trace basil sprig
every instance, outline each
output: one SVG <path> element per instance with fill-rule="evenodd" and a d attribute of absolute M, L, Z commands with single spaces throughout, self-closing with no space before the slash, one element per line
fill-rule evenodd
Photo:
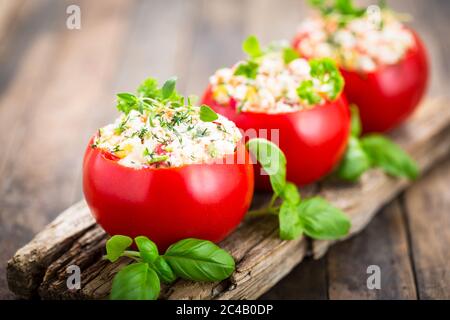
<path fill-rule="evenodd" d="M 296 186 L 286 180 L 286 159 L 282 151 L 274 144 L 264 139 L 257 138 L 247 141 L 247 147 L 251 153 L 256 159 L 261 166 L 269 175 L 274 194 L 268 207 L 261 210 L 248 212 L 251 215 L 266 214 L 268 213 L 278 215 L 279 223 L 279 234 L 281 239 L 286 240 L 293 240 L 305 234 L 314 239 L 332 240 L 346 236 L 350 230 L 351 224 L 347 216 L 339 209 L 333 206 L 323 198 L 317 197 L 306 199 L 302 199 L 300 194 Z"/>
<path fill-rule="evenodd" d="M 419 174 L 419 170 L 417 165 L 414 160 L 397 145 L 386 137 L 380 134 L 372 134 L 361 137 L 361 124 L 358 110 L 356 106 L 351 106 L 352 116 L 351 127 L 351 131 L 346 152 L 336 172 L 336 174 L 340 179 L 353 182 L 358 180 L 362 174 L 371 168 L 377 167 L 382 169 L 389 175 L 396 177 L 404 177 L 413 180 L 417 178 Z"/>
<path fill-rule="evenodd" d="M 133 239 L 139 251 L 127 250 L 133 242 L 132 238 L 122 235 L 115 235 L 106 242 L 106 254 L 105 258 L 111 262 L 115 262 L 119 257 L 124 256 L 135 260 L 135 262 L 121 269 L 114 278 L 110 295 L 110 299 L 117 300 L 154 300 L 158 298 L 160 291 L 160 282 L 171 283 L 179 277 L 185 279 L 195 281 L 220 281 L 229 277 L 235 268 L 235 263 L 230 254 L 213 243 L 209 241 L 190 238 L 182 240 L 170 246 L 163 255 L 159 255 L 156 244 L 146 237 L 142 236 Z"/>

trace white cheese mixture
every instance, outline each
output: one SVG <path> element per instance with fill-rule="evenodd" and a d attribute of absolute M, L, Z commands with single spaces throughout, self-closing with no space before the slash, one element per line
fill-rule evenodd
<path fill-rule="evenodd" d="M 234 102 L 239 111 L 274 114 L 293 112 L 312 107 L 312 105 L 299 97 L 297 90 L 302 82 L 307 81 L 311 81 L 315 92 L 322 98 L 315 105 L 325 102 L 325 99 L 332 89 L 330 85 L 316 78 L 311 77 L 311 68 L 309 62 L 304 59 L 298 58 L 286 64 L 284 60 L 282 51 L 275 51 L 266 54 L 259 59 L 256 76 L 254 79 L 241 75 L 235 75 L 236 69 L 247 61 L 241 61 L 231 68 L 227 68 L 219 69 L 214 75 L 210 77 L 210 83 L 214 100 L 220 104 L 229 105 Z"/>
<path fill-rule="evenodd" d="M 118 158 L 118 163 L 124 166 L 133 168 L 154 167 L 176 167 L 188 164 L 204 163 L 215 159 L 222 158 L 226 155 L 234 153 L 237 144 L 242 136 L 235 124 L 219 114 L 218 119 L 212 122 L 204 122 L 200 119 L 199 112 L 200 108 L 195 106 L 182 106 L 175 108 L 164 107 L 152 112 L 145 110 L 143 114 L 133 109 L 127 114 L 122 114 L 115 122 L 100 129 L 95 139 L 92 147 L 101 149 Z"/>
<path fill-rule="evenodd" d="M 375 15 L 367 13 L 351 20 L 343 26 L 332 15 L 325 17 L 310 18 L 300 25 L 297 35 L 301 38 L 297 50 L 308 57 L 331 57 L 337 61 L 339 65 L 349 70 L 357 70 L 367 72 L 374 72 L 379 66 L 397 64 L 416 43 L 413 34 L 389 10 L 381 10 Z"/>

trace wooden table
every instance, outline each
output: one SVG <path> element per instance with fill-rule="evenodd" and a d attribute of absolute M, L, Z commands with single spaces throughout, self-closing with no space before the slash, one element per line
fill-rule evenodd
<path fill-rule="evenodd" d="M 216 68 L 232 64 L 241 56 L 240 43 L 250 32 L 258 35 L 263 42 L 292 36 L 298 22 L 308 13 L 302 0 L 253 0 L 241 1 L 201 0 L 139 1 L 107 0 L 100 1 L 4 0 L 0 4 L 0 143 L 4 151 L 0 163 L 0 298 L 13 298 L 6 285 L 5 272 L 6 261 L 61 211 L 81 198 L 81 159 L 88 137 L 100 126 L 110 121 L 115 116 L 114 93 L 134 89 L 141 80 L 150 75 L 163 79 L 175 74 L 180 77 L 179 86 L 182 92 L 201 94 L 209 76 Z M 334 246 L 322 260 L 304 262 L 262 298 L 321 299 L 450 298 L 450 215 L 450 158 L 383 210 L 360 236 Z M 417 18 L 411 24 L 420 32 L 428 46 L 433 64 L 433 77 L 429 96 L 447 94 L 450 66 L 447 60 L 450 52 L 449 24 L 450 2 L 443 0 L 438 1 L 404 0 L 392 2 L 395 8 L 409 12 Z M 66 29 L 66 6 L 76 3 L 82 8 L 82 30 Z M 382 272 L 382 290 L 368 290 L 366 286 L 366 268 L 370 265 L 380 265 Z"/>

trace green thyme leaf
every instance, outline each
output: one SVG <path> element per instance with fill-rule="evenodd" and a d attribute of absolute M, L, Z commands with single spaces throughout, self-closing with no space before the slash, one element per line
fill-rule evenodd
<path fill-rule="evenodd" d="M 259 40 L 254 35 L 250 35 L 243 43 L 242 48 L 245 53 L 252 59 L 254 59 L 262 55 L 264 53 L 263 52 L 260 46 Z"/>
<path fill-rule="evenodd" d="M 286 160 L 285 156 L 278 146 L 271 142 L 267 140 L 259 138 L 248 140 L 247 145 L 248 149 L 258 162 L 264 170 L 270 177 L 270 181 L 273 189 L 276 195 L 280 196 L 283 194 L 286 184 Z"/>
<path fill-rule="evenodd" d="M 112 300 L 155 300 L 158 298 L 160 290 L 160 281 L 156 272 L 150 268 L 148 264 L 143 262 L 139 262 L 126 266 L 117 273 L 113 280 L 110 298 Z"/>
<path fill-rule="evenodd" d="M 218 117 L 217 113 L 208 106 L 206 105 L 202 105 L 200 108 L 200 119 L 204 122 L 210 122 L 214 121 L 218 119 Z"/>
<path fill-rule="evenodd" d="M 125 236 L 121 235 L 115 235 L 106 241 L 106 258 L 111 262 L 115 262 L 124 252 L 128 247 L 130 247 L 133 241 L 130 237 Z"/>
<path fill-rule="evenodd" d="M 298 52 L 292 48 L 290 47 L 288 47 L 283 49 L 283 55 L 284 63 L 287 64 L 299 58 L 300 58 L 300 56 Z"/>
<path fill-rule="evenodd" d="M 380 167 L 388 174 L 397 177 L 405 177 L 411 179 L 416 179 L 420 173 L 417 165 L 413 159 L 408 155 L 398 146 L 384 136 L 377 134 L 373 134 L 362 138 L 361 140 L 361 144 L 364 150 L 367 154 L 373 166 Z"/>
<path fill-rule="evenodd" d="M 233 74 L 237 76 L 240 75 L 250 79 L 254 79 L 256 78 L 259 66 L 256 62 L 250 61 L 245 61 L 240 63 L 239 64 Z"/>
<path fill-rule="evenodd" d="M 213 243 L 209 241 L 194 239 L 184 239 L 170 246 L 165 253 L 163 257 L 168 263 L 176 275 L 184 279 L 198 281 L 220 281 L 229 277 L 235 268 L 235 263 L 230 254 Z"/>
<path fill-rule="evenodd" d="M 165 82 L 162 88 L 162 97 L 163 99 L 167 99 L 172 96 L 172 95 L 175 91 L 175 88 L 177 79 L 176 77 L 172 77 Z"/>
<path fill-rule="evenodd" d="M 158 256 L 158 249 L 155 243 L 144 236 L 139 236 L 135 238 L 134 239 L 134 240 L 139 250 L 140 254 L 141 257 L 144 262 L 150 263 L 154 261 Z"/>
<path fill-rule="evenodd" d="M 350 229 L 351 225 L 349 218 L 339 209 L 333 206 L 323 198 L 317 197 L 304 200 L 297 206 L 297 208 L 301 223 L 304 229 L 304 233 L 313 239 L 324 240 L 332 240 L 340 238 L 347 235 Z"/>

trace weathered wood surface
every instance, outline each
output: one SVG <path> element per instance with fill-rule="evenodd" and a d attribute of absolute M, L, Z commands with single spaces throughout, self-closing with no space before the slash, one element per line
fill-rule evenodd
<path fill-rule="evenodd" d="M 251 32 L 265 41 L 292 37 L 298 22 L 308 13 L 302 0 L 98 0 L 1 0 L 0 5 L 0 143 L 2 150 L 0 163 L 0 299 L 15 298 L 6 285 L 6 263 L 18 249 L 27 243 L 63 210 L 82 198 L 80 172 L 82 154 L 89 135 L 114 117 L 113 92 L 132 90 L 145 76 L 152 75 L 162 79 L 178 74 L 182 93 L 202 93 L 208 77 L 216 68 L 232 64 L 242 55 L 240 41 Z M 447 264 L 448 254 L 444 245 L 434 244 L 432 254 L 419 244 L 447 239 L 443 230 L 435 230 L 431 224 L 424 228 L 421 223 L 427 216 L 429 208 L 425 198 L 420 205 L 414 197 L 423 197 L 423 188 L 437 190 L 432 197 L 434 226 L 448 226 L 448 191 L 443 186 L 450 177 L 441 171 L 424 185 L 420 182 L 403 196 L 406 205 L 401 204 L 408 241 L 410 264 L 416 279 L 417 298 L 448 297 Z M 420 32 L 427 46 L 432 64 L 432 77 L 429 96 L 448 94 L 450 41 L 448 37 L 450 2 L 446 0 L 390 0 L 389 4 L 402 11 L 411 13 L 415 18 L 410 24 Z M 318 261 L 307 260 L 263 297 L 268 298 L 339 298 L 339 289 L 330 294 L 329 264 L 334 264 L 340 269 L 346 262 L 352 265 L 348 272 L 356 274 L 367 267 L 352 259 L 341 259 L 339 264 L 333 262 L 335 258 L 354 253 L 345 249 L 356 244 L 373 252 L 388 250 L 377 246 L 364 234 L 360 237 L 331 247 L 331 254 Z M 80 5 L 82 12 L 82 29 L 71 31 L 65 27 L 66 7 L 70 4 Z M 381 233 L 394 222 L 384 218 L 382 223 L 370 225 Z M 353 292 L 353 297 L 367 297 L 362 287 Z M 408 210 L 417 206 L 424 209 L 414 211 L 414 217 Z M 390 293 L 370 298 L 396 295 Z M 399 248 L 390 241 L 393 250 Z"/>
<path fill-rule="evenodd" d="M 111 280 L 114 274 L 126 261 L 111 264 L 101 259 L 107 235 L 96 225 L 84 203 L 80 203 L 66 211 L 40 233 L 31 243 L 19 250 L 12 260 L 8 262 L 8 282 L 11 290 L 22 297 L 30 297 L 37 294 L 44 299 L 72 298 L 104 298 L 109 294 Z M 220 245 L 230 251 L 237 262 L 236 272 L 228 279 L 221 283 L 194 283 L 181 280 L 163 290 L 162 298 L 171 299 L 251 299 L 259 297 L 278 281 L 303 259 L 306 253 L 308 242 L 305 238 L 294 241 L 282 241 L 278 239 L 277 221 L 271 217 L 259 219 L 255 218 L 244 222 L 242 226 Z M 394 197 L 400 191 L 411 183 L 407 180 L 390 178 L 377 169 L 364 174 L 360 183 L 354 184 L 345 184 L 329 181 L 318 186 L 309 188 L 309 193 L 325 196 L 335 205 L 343 209 L 350 215 L 352 222 L 351 236 L 360 231 L 368 224 L 377 210 Z M 447 100 L 436 99 L 424 104 L 419 112 L 404 126 L 393 134 L 393 138 L 406 149 L 418 162 L 423 172 L 450 152 L 450 111 Z M 66 284 L 67 275 L 66 267 L 73 264 L 78 265 L 82 271 L 82 285 L 80 290 L 68 291 Z M 352 285 L 352 274 L 338 268 L 330 267 L 331 280 L 340 280 L 341 285 Z M 392 230 L 387 229 L 384 234 L 402 238 L 402 225 L 398 223 L 398 219 L 402 219 L 395 207 L 390 211 L 393 216 Z M 329 243 L 312 241 L 312 254 L 317 258 L 326 251 Z M 386 252 L 384 258 L 398 260 L 398 264 L 406 263 L 407 254 L 396 256 L 400 250 L 392 250 L 392 257 Z M 415 297 L 415 291 L 406 290 L 399 297 Z M 336 289 L 345 298 L 345 288 L 331 287 L 331 296 Z M 397 278 L 406 277 L 412 281 L 412 271 L 406 274 L 399 273 Z M 397 245 L 406 253 L 406 242 L 397 241 Z M 269 196 L 262 195 L 259 206 L 264 205 Z M 378 241 L 380 246 L 387 245 L 388 237 Z M 352 254 L 340 257 L 346 260 Z M 346 279 L 341 273 L 346 274 L 351 278 Z M 364 255 L 360 254 L 358 258 L 363 259 Z"/>

